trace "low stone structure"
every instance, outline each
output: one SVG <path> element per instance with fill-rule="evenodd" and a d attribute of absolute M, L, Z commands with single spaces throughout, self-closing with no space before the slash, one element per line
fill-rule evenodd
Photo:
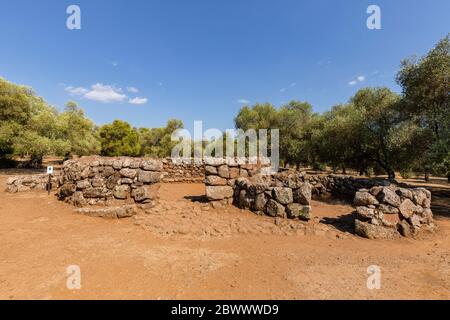
<path fill-rule="evenodd" d="M 355 233 L 361 236 L 372 239 L 383 238 L 395 238 L 401 235 L 405 237 L 414 237 L 422 231 L 435 231 L 437 227 L 434 223 L 431 208 L 431 192 L 424 188 L 409 188 L 392 184 L 388 186 L 376 186 L 369 189 L 362 189 L 357 192 L 354 199 L 354 204 L 356 208 Z"/>
<path fill-rule="evenodd" d="M 115 158 L 93 157 L 84 157 L 79 159 L 66 161 L 62 168 L 62 183 L 57 193 L 58 198 L 79 207 L 87 205 L 95 205 L 100 204 L 113 205 L 113 203 L 118 201 L 128 203 L 150 203 L 157 198 L 157 190 L 151 186 L 161 181 L 162 177 L 163 165 L 162 160 L 141 158 L 129 158 L 125 157 Z"/>
<path fill-rule="evenodd" d="M 48 182 L 48 174 L 37 174 L 33 175 L 28 175 L 14 176 L 7 179 L 6 184 L 6 192 L 12 193 L 21 192 L 32 190 L 47 190 Z M 51 184 L 53 190 L 59 188 L 61 182 L 61 178 L 59 174 L 56 174 L 51 176 Z"/>
<path fill-rule="evenodd" d="M 237 179 L 242 178 L 251 177 L 263 174 L 264 175 L 270 174 L 269 170 L 271 169 L 268 163 L 262 164 L 261 162 L 253 164 L 242 162 L 241 163 L 235 159 L 225 158 L 205 158 L 205 174 L 206 196 L 209 201 L 213 202 L 232 203 Z"/>
<path fill-rule="evenodd" d="M 205 166 L 203 161 L 199 163 L 190 158 L 189 161 L 174 161 L 170 158 L 162 158 L 163 167 L 163 171 L 162 182 L 169 183 L 183 182 L 184 183 L 194 183 L 203 182 L 205 177 Z"/>
<path fill-rule="evenodd" d="M 352 200 L 359 189 L 366 188 L 370 188 L 374 186 L 385 186 L 390 184 L 390 182 L 384 179 L 371 179 L 356 177 L 345 175 L 338 175 L 333 174 L 329 175 L 303 175 L 303 180 L 310 183 L 312 186 L 312 195 L 318 198 L 326 196 L 332 196 Z"/>
<path fill-rule="evenodd" d="M 268 164 L 249 164 L 225 163 L 215 160 L 207 160 L 205 169 L 206 175 L 205 181 L 206 187 L 206 195 L 209 201 L 212 201 L 214 206 L 216 202 L 225 203 L 233 203 L 243 209 L 248 209 L 258 214 L 271 216 L 273 217 L 309 219 L 311 210 L 310 206 L 312 186 L 307 182 L 300 178 L 301 174 L 293 174 L 289 175 L 290 179 L 285 179 L 286 175 L 279 174 L 275 175 L 269 174 L 271 169 Z"/>
<path fill-rule="evenodd" d="M 256 176 L 249 178 L 241 178 L 237 179 L 234 195 L 234 202 L 239 208 L 248 209 L 260 215 L 265 215 L 273 217 L 309 220 L 311 217 L 311 203 L 312 187 L 308 182 L 298 181 L 298 183 L 290 183 L 286 181 L 282 182 L 275 177 L 267 176 Z"/>
<path fill-rule="evenodd" d="M 100 157 L 83 157 L 78 159 L 66 161 L 61 170 L 52 176 L 52 187 L 58 189 L 57 194 L 58 198 L 79 207 L 88 207 L 76 210 L 79 214 L 109 218 L 123 218 L 136 214 L 138 208 L 147 210 L 153 207 L 158 197 L 158 182 L 195 182 L 204 181 L 206 186 L 205 198 L 214 207 L 233 204 L 240 208 L 271 217 L 308 220 L 312 218 L 311 199 L 327 196 L 352 199 L 356 208 L 355 215 L 355 232 L 360 236 L 373 239 L 379 238 L 414 237 L 422 230 L 436 231 L 431 210 L 431 193 L 424 188 L 409 188 L 405 185 L 399 185 L 383 179 L 367 179 L 338 175 L 309 175 L 295 171 L 283 171 L 273 174 L 268 159 L 251 164 L 234 159 L 205 158 L 203 162 L 186 161 L 176 162 L 169 158 L 161 159 L 118 157 L 114 158 Z M 48 174 L 10 177 L 7 181 L 6 192 L 16 192 L 32 190 L 43 190 L 47 188 Z M 90 207 L 91 205 L 102 205 L 108 208 Z"/>

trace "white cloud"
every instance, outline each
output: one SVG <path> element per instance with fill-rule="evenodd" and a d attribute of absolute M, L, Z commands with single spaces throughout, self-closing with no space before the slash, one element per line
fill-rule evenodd
<path fill-rule="evenodd" d="M 347 83 L 351 86 L 353 86 L 361 82 L 364 82 L 366 79 L 367 78 L 363 75 L 359 75 L 361 76 L 358 76 L 354 79 Z"/>
<path fill-rule="evenodd" d="M 124 101 L 127 97 L 126 95 L 121 93 L 121 88 L 115 88 L 109 85 L 104 85 L 100 83 L 91 86 L 91 90 L 82 96 L 87 99 L 101 102 L 106 103 L 116 102 L 120 102 Z"/>
<path fill-rule="evenodd" d="M 296 85 L 296 83 L 294 82 L 293 83 L 292 82 L 290 86 L 292 87 L 295 87 Z"/>
<path fill-rule="evenodd" d="M 114 67 L 116 67 L 120 64 L 116 61 L 111 61 L 111 65 Z"/>
<path fill-rule="evenodd" d="M 286 90 L 286 88 L 282 88 L 281 90 L 280 88 L 280 92 L 285 92 Z"/>
<path fill-rule="evenodd" d="M 121 93 L 121 88 L 116 88 L 112 86 L 108 85 L 104 85 L 100 83 L 95 84 L 89 89 L 82 87 L 74 87 L 70 86 L 65 88 L 65 91 L 69 92 L 69 94 L 82 97 L 90 100 L 97 101 L 105 103 L 120 102 L 124 101 L 127 97 L 125 94 Z"/>
<path fill-rule="evenodd" d="M 142 105 L 147 103 L 148 101 L 148 99 L 146 98 L 136 97 L 132 99 L 131 98 L 128 102 L 131 104 L 136 105 Z"/>
<path fill-rule="evenodd" d="M 248 104 L 251 102 L 245 99 L 239 99 L 237 102 L 240 104 Z"/>
<path fill-rule="evenodd" d="M 136 87 L 130 86 L 131 87 L 127 87 L 127 91 L 133 93 L 138 93 L 139 91 Z"/>
<path fill-rule="evenodd" d="M 65 91 L 69 93 L 70 95 L 75 96 L 81 96 L 87 93 L 88 91 L 87 89 L 82 87 L 77 87 L 69 86 L 65 88 Z"/>

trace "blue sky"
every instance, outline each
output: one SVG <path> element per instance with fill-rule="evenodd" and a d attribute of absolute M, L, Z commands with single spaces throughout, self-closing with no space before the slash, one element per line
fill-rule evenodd
<path fill-rule="evenodd" d="M 69 100 L 76 100 L 86 111 L 87 115 L 100 125 L 118 118 L 128 121 L 135 126 L 155 127 L 164 125 L 168 118 L 182 119 L 188 129 L 192 129 L 194 120 L 204 120 L 204 127 L 224 129 L 233 127 L 233 119 L 244 102 L 270 102 L 278 106 L 292 99 L 310 102 L 318 113 L 327 110 L 335 104 L 346 101 L 360 88 L 366 86 L 387 86 L 399 92 L 394 79 L 401 59 L 413 55 L 423 55 L 450 31 L 450 0 L 407 0 L 383 1 L 347 0 L 343 1 L 321 0 L 226 0 L 127 0 L 66 1 L 62 0 L 27 1 L 19 0 L 12 1 L 0 0 L 0 76 L 14 82 L 31 86 L 50 103 L 60 108 Z M 81 7 L 82 30 L 67 30 L 66 25 L 66 9 L 71 3 Z M 382 15 L 382 30 L 370 30 L 366 28 L 367 8 L 371 4 L 380 5 Z"/>

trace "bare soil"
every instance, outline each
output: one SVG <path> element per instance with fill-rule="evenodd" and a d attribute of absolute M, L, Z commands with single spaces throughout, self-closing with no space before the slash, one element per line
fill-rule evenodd
<path fill-rule="evenodd" d="M 143 212 L 132 218 L 121 220 L 108 220 L 83 216 L 75 213 L 72 207 L 43 192 L 8 194 L 3 191 L 8 174 L 19 173 L 2 171 L 0 180 L 0 299 L 450 299 L 450 233 L 449 198 L 444 187 L 440 192 L 438 223 L 440 229 L 437 234 L 424 236 L 417 240 L 403 239 L 394 241 L 361 239 L 352 234 L 351 221 L 352 207 L 344 203 L 313 202 L 314 220 L 308 222 L 276 220 L 232 207 L 209 208 L 199 200 L 204 193 L 204 186 L 200 184 L 163 184 L 160 190 L 161 200 L 147 215 Z M 67 277 L 66 270 L 69 265 L 78 265 L 81 269 L 81 290 L 69 290 L 66 285 Z M 374 264 L 381 268 L 381 290 L 367 289 L 367 268 Z"/>

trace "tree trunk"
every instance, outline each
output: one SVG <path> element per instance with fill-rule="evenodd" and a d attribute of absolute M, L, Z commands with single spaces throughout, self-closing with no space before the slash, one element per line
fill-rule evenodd
<path fill-rule="evenodd" d="M 388 170 L 388 179 L 391 180 L 395 180 L 395 172 L 392 170 Z"/>

